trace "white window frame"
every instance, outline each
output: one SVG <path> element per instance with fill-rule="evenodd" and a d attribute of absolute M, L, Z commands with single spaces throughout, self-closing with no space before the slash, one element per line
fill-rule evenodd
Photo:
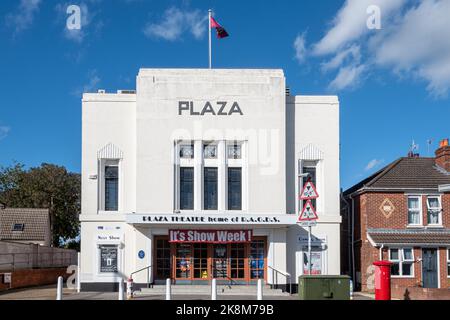
<path fill-rule="evenodd" d="M 315 185 L 318 195 L 319 193 L 319 198 L 316 199 L 316 205 L 315 209 L 318 214 L 324 211 L 324 209 L 322 206 L 324 202 L 323 183 L 324 179 L 322 177 L 322 160 L 299 160 L 300 166 L 300 174 L 304 174 L 304 168 L 315 168 L 316 172 L 316 181 Z M 299 177 L 299 189 L 298 194 L 300 194 L 304 186 L 303 181 L 304 177 Z M 299 199 L 299 214 L 303 208 L 305 201 Z"/>
<path fill-rule="evenodd" d="M 225 170 L 225 188 L 226 192 L 225 197 L 225 207 L 228 212 L 234 212 L 241 213 L 247 211 L 247 198 L 248 190 L 247 192 L 248 184 L 246 162 L 246 141 L 226 141 L 225 146 L 225 161 L 226 165 Z M 228 168 L 241 168 L 241 210 L 228 210 Z M 233 146 L 236 145 L 240 146 L 241 150 L 241 157 L 237 159 L 228 157 L 228 150 L 229 146 Z"/>
<path fill-rule="evenodd" d="M 415 265 L 414 252 L 414 248 L 410 247 L 391 247 L 393 248 L 389 248 L 389 261 L 399 265 L 399 275 L 391 275 L 393 279 L 394 278 L 415 278 Z M 411 275 L 403 275 L 403 263 L 411 264 Z M 404 254 L 404 250 L 411 250 L 412 255 L 411 259 L 406 260 Z M 395 260 L 392 259 L 392 255 L 391 251 L 393 250 L 398 250 L 398 254 L 399 258 Z"/>
<path fill-rule="evenodd" d="M 190 213 L 194 212 L 195 208 L 195 199 L 196 195 L 195 184 L 195 178 L 196 172 L 195 161 L 198 157 L 195 151 L 195 142 L 188 140 L 182 140 L 176 141 L 175 148 L 175 191 L 176 200 L 175 207 L 175 211 L 179 211 L 183 213 Z M 181 199 L 180 194 L 181 190 L 180 185 L 180 174 L 181 168 L 194 168 L 194 191 L 193 189 L 194 195 L 194 210 L 180 210 L 180 201 Z M 183 158 L 180 156 L 181 146 L 185 145 L 192 145 L 194 149 L 194 154 L 193 158 Z"/>
<path fill-rule="evenodd" d="M 411 194 L 407 195 L 407 225 L 410 227 L 423 226 L 423 209 L 422 196 L 420 195 Z M 418 198 L 419 200 L 419 207 L 418 211 L 419 215 L 419 222 L 418 224 L 410 223 L 409 220 L 410 209 L 409 206 L 409 199 L 412 198 Z"/>
<path fill-rule="evenodd" d="M 449 247 L 446 249 L 447 253 L 447 278 L 450 278 L 450 271 L 449 273 L 450 265 L 450 247 Z"/>
<path fill-rule="evenodd" d="M 427 207 L 427 225 L 430 226 L 442 226 L 442 199 L 441 195 L 427 195 L 426 201 Z M 438 217 L 438 223 L 428 223 L 428 210 L 431 210 L 428 200 L 431 198 L 435 198 L 438 199 L 439 205 L 440 206 L 435 209 L 439 212 Z"/>
<path fill-rule="evenodd" d="M 99 179 L 98 189 L 99 187 L 98 194 L 99 194 L 98 201 L 98 211 L 103 214 L 112 214 L 119 213 L 122 209 L 123 180 L 122 167 L 122 161 L 119 159 L 99 159 L 99 170 L 98 175 Z M 105 211 L 105 168 L 108 166 L 118 166 L 118 211 Z"/>

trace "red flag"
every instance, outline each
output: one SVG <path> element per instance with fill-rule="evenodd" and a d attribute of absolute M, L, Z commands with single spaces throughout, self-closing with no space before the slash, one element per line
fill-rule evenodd
<path fill-rule="evenodd" d="M 212 17 L 211 18 L 211 28 L 215 28 L 217 32 L 217 37 L 220 39 L 224 38 L 229 36 L 229 35 L 225 29 Z"/>

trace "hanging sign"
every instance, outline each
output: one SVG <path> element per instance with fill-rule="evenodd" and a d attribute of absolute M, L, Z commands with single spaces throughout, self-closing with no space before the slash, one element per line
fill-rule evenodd
<path fill-rule="evenodd" d="M 252 241 L 252 230 L 169 230 L 169 242 L 174 243 L 240 243 L 248 243 Z"/>
<path fill-rule="evenodd" d="M 319 196 L 315 187 L 311 179 L 312 178 L 308 178 L 307 182 L 305 183 L 302 191 L 300 197 L 301 200 L 308 200 L 317 199 Z"/>
<path fill-rule="evenodd" d="M 299 217 L 297 222 L 301 222 L 308 221 L 317 220 L 318 218 L 317 214 L 312 204 L 311 200 L 307 200 L 303 209 Z"/>

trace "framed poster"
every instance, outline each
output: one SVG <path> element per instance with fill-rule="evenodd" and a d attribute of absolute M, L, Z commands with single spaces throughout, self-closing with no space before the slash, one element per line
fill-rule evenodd
<path fill-rule="evenodd" d="M 116 245 L 102 245 L 99 247 L 100 251 L 100 272 L 103 273 L 114 273 L 118 272 L 118 246 Z"/>
<path fill-rule="evenodd" d="M 322 251 L 312 251 L 311 254 L 311 275 L 321 275 L 322 273 Z M 309 274 L 308 263 L 308 252 L 303 252 L 303 272 L 304 276 Z"/>

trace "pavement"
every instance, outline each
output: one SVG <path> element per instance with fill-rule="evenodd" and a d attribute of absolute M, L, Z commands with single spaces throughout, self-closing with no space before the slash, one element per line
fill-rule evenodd
<path fill-rule="evenodd" d="M 0 292 L 0 300 L 56 300 L 56 285 L 52 286 L 47 286 L 22 289 L 16 289 L 4 292 Z M 78 293 L 74 290 L 65 288 L 63 291 L 63 300 L 118 300 L 118 293 L 104 292 L 84 292 Z M 171 300 L 209 300 L 211 299 L 209 295 L 173 295 Z M 218 293 L 218 300 L 256 300 L 256 297 L 247 295 L 243 296 L 222 296 Z M 298 300 L 298 295 L 293 295 L 291 296 L 265 296 L 263 300 Z M 133 300 L 165 300 L 165 295 L 151 295 L 147 296 L 139 296 L 134 298 Z M 373 295 L 355 292 L 352 300 L 372 300 L 374 299 Z"/>

